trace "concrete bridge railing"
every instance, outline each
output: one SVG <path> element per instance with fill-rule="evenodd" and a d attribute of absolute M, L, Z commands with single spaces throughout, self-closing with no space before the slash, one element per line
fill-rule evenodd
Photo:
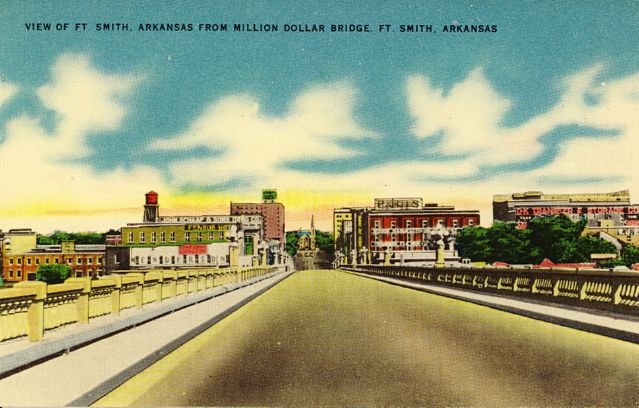
<path fill-rule="evenodd" d="M 250 268 L 198 269 L 174 271 L 160 270 L 150 270 L 143 273 L 122 271 L 117 274 L 95 280 L 88 278 L 69 278 L 64 283 L 48 285 L 44 282 L 32 281 L 20 282 L 12 288 L 0 290 L 0 341 L 26 336 L 33 342 L 41 341 L 47 330 L 74 323 L 86 324 L 96 317 L 110 314 L 118 316 L 122 310 L 133 308 L 143 309 L 144 305 L 182 296 L 216 287 L 242 282 L 277 271 L 278 267 L 252 267 Z"/>
<path fill-rule="evenodd" d="M 341 268 L 372 275 L 398 278 L 404 280 L 498 294 L 610 311 L 628 314 L 639 314 L 639 272 L 595 269 L 565 268 L 527 268 L 499 267 L 491 268 L 481 267 L 447 268 L 361 265 L 355 268 L 345 267 Z"/>

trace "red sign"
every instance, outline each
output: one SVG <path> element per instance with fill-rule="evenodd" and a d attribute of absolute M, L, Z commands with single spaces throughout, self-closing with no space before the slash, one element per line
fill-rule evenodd
<path fill-rule="evenodd" d="M 179 254 L 183 255 L 202 254 L 206 254 L 207 252 L 207 246 L 204 244 L 184 244 L 186 245 L 181 245 L 179 248 Z"/>

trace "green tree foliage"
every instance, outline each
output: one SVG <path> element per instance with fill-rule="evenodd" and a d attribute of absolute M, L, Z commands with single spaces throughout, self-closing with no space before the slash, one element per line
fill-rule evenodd
<path fill-rule="evenodd" d="M 316 231 L 316 243 L 319 249 L 332 257 L 334 253 L 334 239 L 332 233 L 328 232 Z"/>
<path fill-rule="evenodd" d="M 456 245 L 462 257 L 477 260 L 488 261 L 491 257 L 491 246 L 487 235 L 488 229 L 481 227 L 467 227 L 458 232 L 456 239 Z"/>
<path fill-rule="evenodd" d="M 631 245 L 628 245 L 623 249 L 622 254 L 622 258 L 624 262 L 624 264 L 630 267 L 632 264 L 639 263 L 639 248 Z"/>
<path fill-rule="evenodd" d="M 286 250 L 289 255 L 294 256 L 297 252 L 297 244 L 299 239 L 297 231 L 288 231 L 290 232 L 286 232 Z"/>
<path fill-rule="evenodd" d="M 554 217 L 540 217 L 532 219 L 528 224 L 527 228 L 530 232 L 530 240 L 531 250 L 537 250 L 532 255 L 532 261 L 536 263 L 546 258 L 558 263 L 579 262 L 580 260 L 577 253 L 576 243 L 586 225 L 585 220 L 575 223 L 562 214 Z"/>
<path fill-rule="evenodd" d="M 530 231 L 522 229 L 517 229 L 515 223 L 509 223 L 497 222 L 487 232 L 487 237 L 490 244 L 490 250 L 489 254 L 490 262 L 500 261 L 510 263 L 529 263 L 531 259 L 529 234 L 530 236 Z"/>
<path fill-rule="evenodd" d="M 319 249 L 323 251 L 332 256 L 334 252 L 334 241 L 332 233 L 328 232 L 316 231 L 316 244 Z M 286 233 L 286 250 L 289 255 L 294 256 L 297 252 L 297 245 L 299 240 L 298 231 L 290 231 Z"/>
<path fill-rule="evenodd" d="M 589 262 L 591 253 L 616 253 L 614 246 L 608 242 L 593 237 L 581 235 L 586 225 L 585 220 L 575 223 L 564 215 L 559 215 L 554 217 L 535 218 L 529 222 L 527 229 L 519 229 L 512 223 L 496 222 L 491 228 L 473 227 L 465 228 L 458 233 L 456 241 L 461 256 L 476 261 L 494 262 L 499 261 L 517 264 L 540 263 L 545 257 L 557 263 Z M 639 249 L 630 251 L 639 262 Z"/>
<path fill-rule="evenodd" d="M 575 245 L 575 256 L 576 262 L 591 262 L 591 254 L 596 253 L 616 253 L 616 248 L 611 243 L 592 236 L 584 236 L 578 238 Z"/>
<path fill-rule="evenodd" d="M 62 283 L 69 277 L 71 273 L 71 269 L 69 266 L 60 264 L 48 264 L 46 265 L 41 265 L 36 272 L 36 280 L 45 282 L 49 284 L 53 284 Z"/>
<path fill-rule="evenodd" d="M 37 237 L 37 243 L 43 245 L 54 245 L 59 244 L 63 241 L 73 241 L 77 244 L 105 244 L 105 235 L 112 235 L 119 234 L 119 232 L 112 229 L 105 233 L 88 232 L 80 233 L 72 233 L 60 231 L 56 231 L 48 236 L 42 235 Z"/>

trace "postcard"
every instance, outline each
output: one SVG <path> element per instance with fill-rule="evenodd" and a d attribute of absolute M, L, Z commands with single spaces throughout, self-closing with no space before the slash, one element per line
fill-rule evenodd
<path fill-rule="evenodd" d="M 28 235 L 33 241 L 31 252 L 66 251 L 64 244 L 113 246 L 110 252 L 70 261 L 71 278 L 102 277 L 112 270 L 172 269 L 179 293 L 180 267 L 254 267 L 291 264 L 301 269 L 326 268 L 325 273 L 294 273 L 211 329 L 208 341 L 199 337 L 149 368 L 102 389 L 102 405 L 402 405 L 495 406 L 637 405 L 637 348 L 634 343 L 525 318 L 484 307 L 392 286 L 397 292 L 383 292 L 379 282 L 328 269 L 340 265 L 433 265 L 453 260 L 457 266 L 474 262 L 553 266 L 598 263 L 632 269 L 613 259 L 631 259 L 639 216 L 639 72 L 639 4 L 635 1 L 366 1 L 136 1 L 90 2 L 71 0 L 53 2 L 4 0 L 0 5 L 0 236 Z M 485 235 L 456 236 L 463 227 L 489 228 L 495 221 L 514 222 L 513 230 L 525 230 L 534 218 L 563 214 L 614 245 L 583 243 L 584 256 L 549 259 L 543 252 L 510 248 L 485 259 L 457 253 L 458 242 L 477 243 Z M 33 281 L 45 255 L 19 267 L 4 253 L 3 282 Z M 421 213 L 410 218 L 392 218 L 399 209 Z M 101 241 L 78 242 L 78 235 L 99 234 Z M 236 279 L 257 279 L 268 272 L 255 270 Z M 632 289 L 619 289 L 618 298 L 634 299 Z M 152 223 L 164 223 L 161 230 L 148 229 Z M 82 405 L 99 400 L 76 399 Z M 142 248 L 135 254 L 126 243 Z"/>

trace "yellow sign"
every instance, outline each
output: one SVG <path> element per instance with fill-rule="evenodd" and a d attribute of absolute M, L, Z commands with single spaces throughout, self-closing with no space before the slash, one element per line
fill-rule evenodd
<path fill-rule="evenodd" d="M 185 224 L 185 231 L 227 231 L 232 227 L 228 224 Z"/>

